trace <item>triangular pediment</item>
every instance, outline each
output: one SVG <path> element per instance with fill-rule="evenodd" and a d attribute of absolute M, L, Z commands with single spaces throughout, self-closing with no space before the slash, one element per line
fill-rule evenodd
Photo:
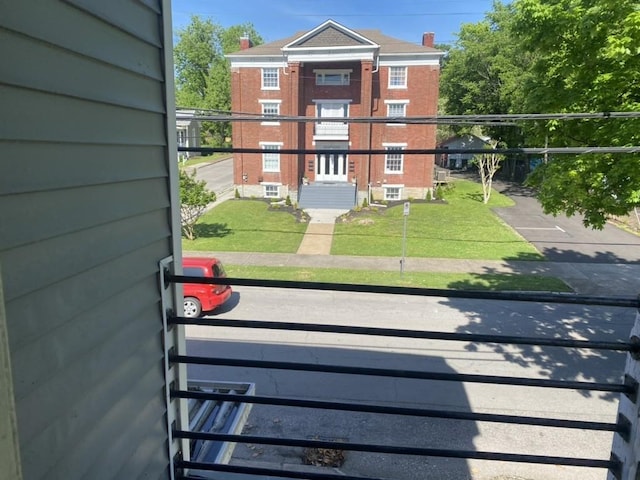
<path fill-rule="evenodd" d="M 329 19 L 328 21 L 299 37 L 292 42 L 286 45 L 282 50 L 308 49 L 340 47 L 377 47 L 378 45 L 365 37 Z"/>

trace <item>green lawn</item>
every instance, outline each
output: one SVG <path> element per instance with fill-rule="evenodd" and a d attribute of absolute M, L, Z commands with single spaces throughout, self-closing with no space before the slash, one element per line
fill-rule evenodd
<path fill-rule="evenodd" d="M 491 207 L 512 206 L 513 202 L 507 197 L 493 192 L 488 206 L 481 202 L 481 186 L 473 182 L 458 179 L 444 196 L 447 203 L 413 203 L 407 221 L 406 256 L 411 257 L 504 260 L 544 260 L 538 251 L 492 213 Z M 373 211 L 364 210 L 336 224 L 332 249 L 333 255 L 400 256 L 402 251 L 403 221 L 403 205 Z"/>
<path fill-rule="evenodd" d="M 525 291 L 543 291 L 566 292 L 572 291 L 566 284 L 557 278 L 528 275 L 498 274 L 466 274 L 415 272 L 405 272 L 401 279 L 400 272 L 361 270 L 352 270 L 320 268 L 248 266 L 224 265 L 229 277 L 239 278 L 326 282 L 430 288 L 464 290 Z"/>
<path fill-rule="evenodd" d="M 220 204 L 208 212 L 201 218 L 196 226 L 197 239 L 193 241 L 183 239 L 183 250 L 204 251 L 217 251 L 295 253 L 303 237 L 307 224 L 297 222 L 294 216 L 284 211 L 270 211 L 267 203 L 259 200 L 230 200 Z"/>

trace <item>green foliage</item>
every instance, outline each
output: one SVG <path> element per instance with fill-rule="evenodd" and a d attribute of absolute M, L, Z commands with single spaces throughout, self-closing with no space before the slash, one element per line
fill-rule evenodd
<path fill-rule="evenodd" d="M 362 208 L 367 208 L 369 205 L 368 199 L 366 196 L 363 200 L 362 204 Z"/>
<path fill-rule="evenodd" d="M 236 188 L 234 194 L 234 198 L 239 199 L 241 198 L 240 193 L 238 189 L 239 188 Z"/>
<path fill-rule="evenodd" d="M 446 100 L 446 111 L 450 114 L 640 112 L 640 13 L 637 0 L 515 0 L 506 6 L 497 0 L 482 22 L 462 25 L 456 45 L 449 51 L 441 76 L 441 91 Z M 601 155 L 590 154 L 577 157 L 558 156 L 529 177 L 528 184 L 535 187 L 545 213 L 581 214 L 586 225 L 601 229 L 609 216 L 624 214 L 640 204 L 640 163 L 634 155 Z M 640 119 L 604 119 L 522 123 L 521 127 L 487 127 L 482 131 L 507 147 L 530 146 L 627 146 L 640 144 Z"/>
<path fill-rule="evenodd" d="M 432 201 L 433 200 L 433 196 L 432 189 L 427 189 L 426 195 L 425 199 L 428 201 Z"/>
<path fill-rule="evenodd" d="M 178 39 L 174 47 L 174 59 L 176 74 L 176 102 L 177 106 L 205 110 L 231 111 L 231 82 L 229 62 L 224 56 L 240 49 L 239 40 L 242 35 L 248 35 L 254 45 L 262 44 L 262 39 L 250 22 L 225 28 L 208 18 L 202 18 L 193 14 L 190 24 L 177 32 Z M 203 122 L 202 127 L 204 139 L 203 144 L 221 146 L 225 144 L 225 139 L 231 135 L 230 122 Z"/>
<path fill-rule="evenodd" d="M 522 47 L 537 53 L 531 68 L 533 73 L 526 85 L 528 107 L 531 111 L 578 112 L 640 111 L 640 15 L 637 0 L 518 0 L 515 4 L 517 8 L 516 24 L 522 33 Z M 527 182 L 538 189 L 538 196 L 546 213 L 581 214 L 585 225 L 602 229 L 609 215 L 623 215 L 640 203 L 640 163 L 634 155 L 586 155 L 577 157 L 562 157 L 553 160 L 536 171 Z M 610 120 L 595 120 L 547 123 L 531 133 L 537 136 L 539 143 L 546 136 L 550 146 L 613 146 L 636 145 L 640 144 L 640 119 Z"/>
<path fill-rule="evenodd" d="M 182 234 L 187 238 L 191 240 L 195 239 L 196 233 L 194 227 L 199 218 L 204 214 L 208 205 L 216 200 L 216 196 L 214 192 L 208 190 L 206 186 L 206 182 L 195 178 L 195 171 L 190 174 L 181 168 L 179 171 L 180 187 L 181 211 L 181 218 Z"/>
<path fill-rule="evenodd" d="M 285 204 L 286 206 L 290 206 L 292 205 L 292 201 L 291 200 L 290 195 L 287 195 L 285 200 Z"/>
<path fill-rule="evenodd" d="M 531 59 L 530 53 L 521 51 L 518 47 L 517 36 L 513 29 L 513 7 L 497 1 L 494 4 L 494 10 L 486 15 L 485 19 L 477 23 L 463 24 L 454 47 L 450 49 L 440 80 L 441 93 L 446 99 L 445 109 L 448 114 L 494 114 L 519 112 L 522 95 L 521 86 Z M 510 146 L 515 146 L 522 141 L 521 132 L 515 127 L 488 127 L 482 132 Z M 471 133 L 470 127 L 456 127 L 457 133 Z"/>

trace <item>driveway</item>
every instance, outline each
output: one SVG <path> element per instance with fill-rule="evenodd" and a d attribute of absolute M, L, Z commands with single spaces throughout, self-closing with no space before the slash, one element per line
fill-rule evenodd
<path fill-rule="evenodd" d="M 536 246 L 541 253 L 552 262 L 615 264 L 640 264 L 640 237 L 624 231 L 610 224 L 605 225 L 604 230 L 594 230 L 583 226 L 580 216 L 568 217 L 561 215 L 556 217 L 543 213 L 541 206 L 530 190 L 516 184 L 497 181 L 493 188 L 515 200 L 515 207 L 494 209 L 497 215 L 527 240 Z"/>

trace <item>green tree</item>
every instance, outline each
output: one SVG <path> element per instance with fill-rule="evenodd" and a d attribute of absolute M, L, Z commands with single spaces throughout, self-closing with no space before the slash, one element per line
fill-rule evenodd
<path fill-rule="evenodd" d="M 520 113 L 522 98 L 520 87 L 527 72 L 530 54 L 519 49 L 518 36 L 513 27 L 513 7 L 496 1 L 491 12 L 481 22 L 465 24 L 461 27 L 456 44 L 449 50 L 448 59 L 444 62 L 441 78 L 441 92 L 446 99 L 445 111 L 455 115 Z M 523 142 L 520 130 L 512 126 L 507 127 L 493 126 L 483 128 L 483 133 L 508 146 L 518 146 Z M 471 126 L 457 128 L 458 133 L 470 133 Z"/>
<path fill-rule="evenodd" d="M 195 171 L 190 174 L 181 168 L 179 173 L 180 185 L 181 211 L 181 220 L 182 234 L 191 241 L 196 238 L 195 225 L 200 217 L 205 213 L 208 205 L 216 200 L 216 194 L 206 188 L 206 181 L 195 179 Z"/>
<path fill-rule="evenodd" d="M 514 5 L 516 27 L 521 33 L 522 48 L 534 53 L 529 75 L 523 84 L 526 96 L 525 111 L 558 113 L 575 112 L 640 111 L 640 11 L 636 0 L 515 0 Z M 550 160 L 530 176 L 529 183 L 538 188 L 538 197 L 546 213 L 581 214 L 586 225 L 601 229 L 609 215 L 624 215 L 640 204 L 640 163 L 635 155 L 583 155 L 572 157 L 563 156 Z M 636 119 L 620 120 L 595 120 L 552 122 L 537 125 L 530 133 L 541 143 L 548 140 L 550 146 L 626 146 L 640 144 L 640 121 Z"/>
<path fill-rule="evenodd" d="M 239 39 L 243 36 L 247 36 L 254 46 L 262 43 L 262 39 L 250 22 L 225 28 L 209 19 L 204 19 L 196 15 L 191 17 L 190 24 L 177 32 L 177 40 L 174 50 L 174 58 L 176 74 L 176 102 L 180 107 L 191 108 L 198 110 L 214 110 L 227 112 L 231 110 L 231 82 L 229 62 L 224 56 L 240 49 Z M 205 138 L 203 143 L 218 146 L 223 145 L 226 138 L 231 135 L 230 122 L 203 122 L 202 129 Z"/>
<path fill-rule="evenodd" d="M 489 153 L 475 155 L 473 161 L 477 165 L 481 180 L 483 195 L 483 203 L 486 204 L 489 202 L 492 190 L 492 184 L 495 174 L 498 170 L 502 161 L 504 160 L 504 156 L 493 152 L 487 152 Z M 497 142 L 493 141 L 487 148 L 496 149 L 497 145 Z"/>

